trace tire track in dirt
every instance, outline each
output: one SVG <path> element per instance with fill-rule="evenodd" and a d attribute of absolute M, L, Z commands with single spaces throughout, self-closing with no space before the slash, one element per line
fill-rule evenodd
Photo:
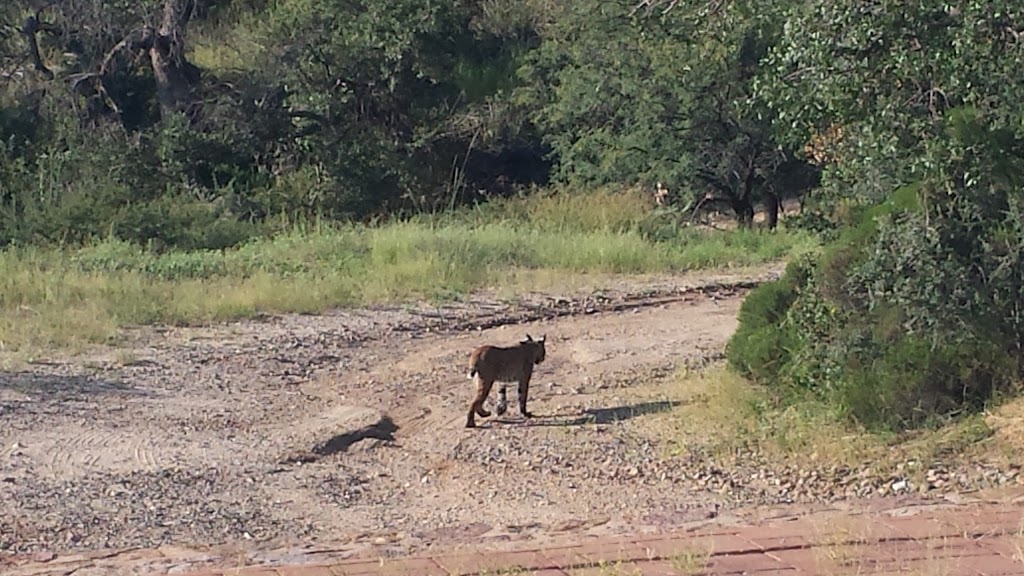
<path fill-rule="evenodd" d="M 550 319 L 534 309 L 534 320 L 522 323 L 496 322 L 494 327 L 458 334 L 444 331 L 401 343 L 402 358 L 376 375 L 415 385 L 404 388 L 405 398 L 390 412 L 400 427 L 396 437 L 405 453 L 401 464 L 418 471 L 401 500 L 414 526 L 444 526 L 413 533 L 424 540 L 473 538 L 459 529 L 473 525 L 497 533 L 512 525 L 535 525 L 537 534 L 549 533 L 565 523 L 582 522 L 597 516 L 638 519 L 643 510 L 707 505 L 706 497 L 692 494 L 674 480 L 632 477 L 635 487 L 625 490 L 623 482 L 657 456 L 652 447 L 663 430 L 656 424 L 650 429 L 644 405 L 652 403 L 651 381 L 643 369 L 683 361 L 702 354 L 703 346 L 720 347 L 731 332 L 743 292 L 718 291 L 704 296 L 667 290 L 659 297 L 628 297 L 595 303 L 608 312 L 592 312 L 581 304 L 575 313 Z M 473 385 L 465 376 L 465 361 L 474 346 L 487 342 L 510 343 L 526 334 L 548 333 L 548 360 L 538 368 L 531 383 L 530 406 L 538 417 L 529 421 L 507 417 L 482 419 L 479 429 L 468 431 L 462 428 Z M 526 491 L 507 491 L 510 485 L 527 487 Z M 515 401 L 514 384 L 509 399 Z"/>
<path fill-rule="evenodd" d="M 429 332 L 453 333 L 489 330 L 512 325 L 526 325 L 542 321 L 551 321 L 574 317 L 625 312 L 700 300 L 723 301 L 744 297 L 749 291 L 766 282 L 778 278 L 780 274 L 772 273 L 756 279 L 713 282 L 696 286 L 674 286 L 621 294 L 606 295 L 599 293 L 584 297 L 573 297 L 569 298 L 545 296 L 532 300 L 526 299 L 508 306 L 497 312 L 490 310 L 484 313 L 449 315 L 442 312 L 434 313 L 421 312 L 420 316 L 426 321 L 422 325 L 396 326 L 393 330 L 397 332 L 419 332 L 425 329 Z"/>
<path fill-rule="evenodd" d="M 374 370 L 374 379 L 389 382 L 417 382 L 403 387 L 402 399 L 386 412 L 398 427 L 395 437 L 406 447 L 431 458 L 434 466 L 449 456 L 463 442 L 465 413 L 473 391 L 473 383 L 464 377 L 469 354 L 475 346 L 486 343 L 519 340 L 525 333 L 550 331 L 549 361 L 536 372 L 531 387 L 531 402 L 535 402 L 546 386 L 558 385 L 552 381 L 560 371 L 565 386 L 564 370 L 616 359 L 621 354 L 615 349 L 596 351 L 577 338 L 561 335 L 560 325 L 567 321 L 608 315 L 638 313 L 643 311 L 688 303 L 696 307 L 708 302 L 735 302 L 762 281 L 743 280 L 683 288 L 673 287 L 611 297 L 595 296 L 580 298 L 547 298 L 537 303 L 523 304 L 498 311 L 490 308 L 484 316 L 454 319 L 438 314 L 431 316 L 441 329 L 427 336 L 413 339 L 401 359 L 392 365 Z M 515 403 L 515 384 L 509 384 L 510 400 Z M 577 374 L 567 379 L 572 382 L 587 377 Z M 488 403 L 496 402 L 494 391 Z"/>
<path fill-rule="evenodd" d="M 46 470 L 52 477 L 75 477 L 98 471 L 132 472 L 137 471 L 153 471 L 177 461 L 182 461 L 169 446 L 160 446 L 156 434 L 144 434 L 137 430 L 118 430 L 106 428 L 72 428 L 68 427 L 56 431 L 48 440 L 34 442 L 32 446 L 25 448 L 28 454 L 43 462 Z"/>
<path fill-rule="evenodd" d="M 519 436 L 529 429 L 553 429 L 581 419 L 578 405 L 613 387 L 611 375 L 635 365 L 660 364 L 676 355 L 686 362 L 710 339 L 721 343 L 722 326 L 729 327 L 746 289 L 733 289 L 727 285 L 686 289 L 672 288 L 608 299 L 554 299 L 525 310 L 506 312 L 504 317 L 489 320 L 484 328 L 472 318 L 407 342 L 398 361 L 372 372 L 377 380 L 401 384 L 399 398 L 387 412 L 397 426 L 396 440 L 407 452 L 419 456 L 423 468 L 437 472 L 436 480 L 465 477 L 451 457 L 465 448 L 466 441 L 475 446 L 481 435 Z M 548 359 L 535 373 L 531 386 L 530 405 L 539 418 L 523 423 L 515 413 L 515 384 L 508 385 L 513 414 L 480 421 L 481 431 L 467 433 L 464 427 L 466 410 L 473 393 L 473 383 L 465 377 L 467 357 L 475 346 L 486 343 L 512 343 L 527 333 L 547 333 L 549 341 Z M 444 502 L 464 490 L 459 481 L 441 486 L 430 496 Z M 703 315 L 708 321 L 683 321 L 682 331 L 655 320 L 662 317 L 698 318 Z M 496 390 L 489 399 L 487 408 L 493 412 Z M 721 314 L 724 324 L 716 319 Z"/>

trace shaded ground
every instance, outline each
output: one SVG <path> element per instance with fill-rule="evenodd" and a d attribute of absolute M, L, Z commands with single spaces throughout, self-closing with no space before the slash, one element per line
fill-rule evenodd
<path fill-rule="evenodd" d="M 720 357 L 746 288 L 781 271 L 769 268 L 705 280 L 698 290 L 692 277 L 602 279 L 605 291 L 582 289 L 556 297 L 535 293 L 512 305 L 485 294 L 460 304 L 337 312 L 322 316 L 293 315 L 205 328 L 139 329 L 118 349 L 26 366 L 0 376 L 0 546 L 8 552 L 63 551 L 133 546 L 230 544 L 248 550 L 342 542 L 374 546 L 374 554 L 393 555 L 466 542 L 542 539 L 565 531 L 611 532 L 700 520 L 740 506 L 793 502 L 794 494 L 777 477 L 762 471 L 714 469 L 697 454 L 669 453 L 665 442 L 678 401 L 663 383 L 679 366 L 702 366 Z M 478 343 L 512 343 L 526 334 L 548 334 L 548 359 L 536 372 L 529 407 L 539 417 L 526 423 L 513 416 L 480 420 L 476 431 L 462 428 L 473 385 L 465 377 L 467 355 Z"/>

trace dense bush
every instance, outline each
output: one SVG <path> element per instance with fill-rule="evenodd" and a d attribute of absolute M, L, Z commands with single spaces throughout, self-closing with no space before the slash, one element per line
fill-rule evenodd
<path fill-rule="evenodd" d="M 949 137 L 961 154 L 947 156 L 931 178 L 893 194 L 890 200 L 865 211 L 810 263 L 793 263 L 782 280 L 757 289 L 746 301 L 740 316 L 740 327 L 727 348 L 730 365 L 756 380 L 778 387 L 793 398 L 809 393 L 826 400 L 844 415 L 866 425 L 894 429 L 925 424 L 965 411 L 977 410 L 1000 393 L 1013 390 L 1024 366 L 1021 346 L 1024 324 L 1021 309 L 1024 296 L 1024 172 L 1016 143 L 1005 131 L 987 131 L 975 121 L 952 124 Z"/>
<path fill-rule="evenodd" d="M 797 299 L 798 291 L 805 285 L 808 261 L 806 257 L 789 263 L 783 277 L 778 281 L 767 283 L 751 293 L 744 301 L 739 312 L 739 327 L 727 346 L 727 355 L 733 367 L 746 376 L 761 380 L 768 380 L 778 376 L 781 367 L 789 362 L 790 354 L 796 343 L 795 338 L 797 334 L 792 325 L 785 322 L 787 314 Z"/>
<path fill-rule="evenodd" d="M 557 182 L 579 190 L 595 185 L 650 188 L 663 180 L 681 206 L 712 191 L 715 203 L 750 224 L 758 201 L 777 211 L 779 197 L 802 194 L 818 171 L 776 140 L 761 109 L 747 104 L 751 77 L 777 33 L 777 20 L 738 12 L 716 25 L 720 34 L 698 34 L 700 19 L 640 17 L 630 1 L 461 0 L 427 3 L 411 0 L 365 5 L 339 0 L 284 0 L 270 3 L 95 0 L 39 6 L 28 0 L 13 0 L 0 6 L 0 28 L 36 32 L 0 35 L 0 93 L 0 245 L 79 244 L 105 237 L 189 249 L 226 248 L 298 219 L 365 221 L 445 211 Z M 651 236 L 667 239 L 680 235 L 668 217 L 648 224 Z"/>
<path fill-rule="evenodd" d="M 848 418 L 872 427 L 894 429 L 924 425 L 977 409 L 1018 385 L 1024 359 L 1021 353 L 1024 258 L 1024 97 L 1024 83 L 1015 71 L 1024 50 L 1015 33 L 1024 17 L 1019 6 L 1005 8 L 974 0 L 953 7 L 934 2 L 888 5 L 814 0 L 780 5 L 786 25 L 762 62 L 752 100 L 768 108 L 778 141 L 799 146 L 825 168 L 821 185 L 810 200 L 816 212 L 793 223 L 829 240 L 800 283 L 790 280 L 760 289 L 728 350 L 732 367 L 777 389 L 781 398 L 798 402 L 809 396 Z"/>

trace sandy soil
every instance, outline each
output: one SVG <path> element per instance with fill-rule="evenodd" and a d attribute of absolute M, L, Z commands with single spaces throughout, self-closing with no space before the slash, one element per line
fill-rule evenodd
<path fill-rule="evenodd" d="M 720 357 L 747 287 L 781 272 L 778 266 L 697 280 L 693 276 L 601 279 L 602 290 L 587 286 L 556 296 L 534 292 L 510 304 L 485 293 L 461 303 L 342 311 L 323 316 L 289 315 L 201 328 L 135 329 L 120 348 L 32 364 L 0 374 L 0 552 L 67 551 L 129 546 L 230 544 L 249 549 L 281 547 L 290 543 L 367 542 L 380 554 L 401 554 L 427 547 L 467 541 L 522 539 L 605 526 L 668 525 L 710 517 L 732 506 L 791 502 L 783 490 L 735 481 L 736 475 L 704 468 L 698 458 L 669 454 L 663 441 L 677 403 L 663 383 L 681 365 L 703 365 Z M 529 403 L 537 418 L 522 422 L 513 407 L 504 418 L 478 419 L 478 430 L 462 428 L 473 385 L 465 376 L 468 353 L 479 343 L 511 344 L 526 334 L 548 336 L 548 360 L 536 371 Z"/>

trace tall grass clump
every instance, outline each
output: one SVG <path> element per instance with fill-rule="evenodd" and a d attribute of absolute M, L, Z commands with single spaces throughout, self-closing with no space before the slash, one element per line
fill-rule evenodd
<path fill-rule="evenodd" d="M 466 212 L 474 222 L 481 224 L 503 222 L 525 225 L 532 229 L 553 232 L 583 232 L 604 231 L 621 233 L 639 230 L 652 216 L 654 205 L 649 194 L 644 194 L 639 190 L 620 191 L 604 188 L 588 193 L 571 193 L 563 189 L 554 188 L 550 190 L 537 191 L 527 196 L 514 198 L 493 200 L 475 210 Z"/>
<path fill-rule="evenodd" d="M 640 201 L 636 196 L 603 192 L 582 197 L 551 195 L 504 201 L 489 206 L 441 216 L 423 217 L 371 226 L 343 225 L 300 228 L 271 237 L 254 239 L 231 249 L 155 252 L 125 241 L 105 240 L 75 249 L 12 248 L 0 252 L 0 344 L 7 347 L 42 347 L 109 340 L 121 326 L 136 324 L 182 324 L 242 318 L 260 313 L 287 312 L 320 312 L 328 308 L 425 298 L 445 300 L 479 288 L 502 287 L 523 270 L 545 271 L 548 276 L 563 274 L 672 272 L 715 267 L 751 265 L 775 260 L 814 245 L 810 236 L 798 233 L 745 231 L 708 233 L 682 227 L 672 238 L 653 240 L 642 231 L 647 212 L 632 207 Z"/>

